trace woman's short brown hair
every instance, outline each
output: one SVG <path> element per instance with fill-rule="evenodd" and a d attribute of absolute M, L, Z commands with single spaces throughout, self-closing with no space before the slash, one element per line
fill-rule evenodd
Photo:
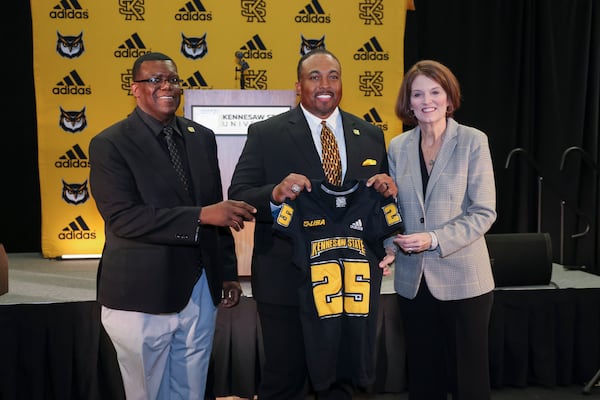
<path fill-rule="evenodd" d="M 413 112 L 410 107 L 410 102 L 412 86 L 413 82 L 417 76 L 423 75 L 437 82 L 447 94 L 449 106 L 446 115 L 451 118 L 460 106 L 461 97 L 460 86 L 457 79 L 447 66 L 433 60 L 421 60 L 414 64 L 406 73 L 400 88 L 396 103 L 395 111 L 397 116 L 405 123 L 414 126 L 418 124 Z"/>

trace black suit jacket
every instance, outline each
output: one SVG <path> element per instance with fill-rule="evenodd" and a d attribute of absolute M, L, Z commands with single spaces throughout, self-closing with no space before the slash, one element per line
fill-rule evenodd
<path fill-rule="evenodd" d="M 188 194 L 179 180 L 166 152 L 136 109 L 132 114 L 101 132 L 90 141 L 90 187 L 99 211 L 105 222 L 106 238 L 98 273 L 98 302 L 111 308 L 152 313 L 178 312 L 185 307 L 190 297 L 192 289 L 201 272 L 200 260 L 207 276 L 214 304 L 220 301 L 223 280 L 237 280 L 237 266 L 233 238 L 229 229 L 197 225 L 201 206 L 216 203 L 222 200 L 222 190 L 215 137 L 211 130 L 185 118 L 177 117 L 176 123 L 183 134 L 194 195 Z"/>
<path fill-rule="evenodd" d="M 231 199 L 244 200 L 257 208 L 255 236 L 251 270 L 252 294 L 259 301 L 273 304 L 298 305 L 298 295 L 297 290 L 300 284 L 300 272 L 292 263 L 292 245 L 290 241 L 274 235 L 272 228 L 273 220 L 270 207 L 270 196 L 275 185 L 279 183 L 290 173 L 302 174 L 311 179 L 325 179 L 320 158 L 314 145 L 309 126 L 299 106 L 287 112 L 249 126 L 247 139 L 244 148 L 234 171 L 228 194 Z M 377 127 L 348 113 L 341 111 L 342 120 L 346 144 L 347 168 L 345 179 L 366 179 L 378 173 L 389 171 L 383 132 Z"/>

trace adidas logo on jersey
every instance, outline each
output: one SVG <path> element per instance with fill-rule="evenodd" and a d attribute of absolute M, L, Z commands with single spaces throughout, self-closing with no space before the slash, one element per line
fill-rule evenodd
<path fill-rule="evenodd" d="M 354 222 L 350 224 L 350 228 L 355 230 L 362 231 L 363 231 L 363 227 L 362 220 L 359 218 Z"/>

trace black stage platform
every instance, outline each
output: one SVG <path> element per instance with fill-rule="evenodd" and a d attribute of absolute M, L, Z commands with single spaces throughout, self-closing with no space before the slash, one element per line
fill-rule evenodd
<path fill-rule="evenodd" d="M 113 348 L 100 323 L 99 308 L 95 301 L 95 279 L 97 260 L 60 261 L 43 259 L 36 253 L 9 253 L 9 292 L 0 297 L 0 398 L 5 400 L 28 399 L 92 400 L 99 399 L 119 400 L 124 398 Z M 552 398 L 553 388 L 582 388 L 600 367 L 600 277 L 585 272 L 568 270 L 554 263 L 550 285 L 503 288 L 496 290 L 490 331 L 491 380 L 494 387 L 494 398 L 500 399 L 502 393 L 511 388 L 541 387 L 549 396 L 536 398 Z M 247 278 L 244 287 L 245 296 L 237 308 L 219 310 L 213 358 L 209 380 L 210 391 L 217 397 L 236 396 L 252 399 L 260 378 L 261 344 L 255 306 Z M 405 350 L 401 322 L 390 280 L 386 280 L 382 289 L 377 353 L 378 361 L 377 380 L 364 397 L 402 399 L 406 388 Z M 598 390 L 595 386 L 592 390 L 594 398 Z"/>

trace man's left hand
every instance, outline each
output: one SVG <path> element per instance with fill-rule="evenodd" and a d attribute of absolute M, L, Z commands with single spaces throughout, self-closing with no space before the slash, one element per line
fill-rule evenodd
<path fill-rule="evenodd" d="M 389 175 L 384 173 L 380 173 L 375 175 L 368 179 L 366 184 L 368 187 L 372 187 L 379 193 L 385 197 L 392 197 L 396 198 L 398 191 L 398 189 L 393 179 Z"/>
<path fill-rule="evenodd" d="M 240 283 L 236 281 L 224 281 L 223 284 L 223 294 L 221 302 L 221 305 L 226 308 L 230 308 L 238 304 L 241 296 L 242 291 Z"/>

